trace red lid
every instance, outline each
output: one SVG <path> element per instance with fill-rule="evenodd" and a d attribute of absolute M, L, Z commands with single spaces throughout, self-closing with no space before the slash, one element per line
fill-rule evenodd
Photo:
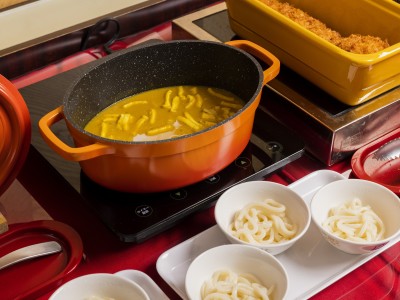
<path fill-rule="evenodd" d="M 352 170 L 355 177 L 375 182 L 384 186 L 400 196 L 400 179 L 399 175 L 400 163 L 400 158 L 383 160 L 380 160 L 375 157 L 375 153 L 384 145 L 394 139 L 400 138 L 400 128 L 395 130 L 372 142 L 357 150 L 353 155 L 351 161 Z"/>
<path fill-rule="evenodd" d="M 67 224 L 51 220 L 42 220 L 15 224 L 11 224 L 8 231 L 0 235 L 0 256 L 5 255 L 17 249 L 30 245 L 42 242 L 55 241 L 61 245 L 62 251 L 58 253 L 18 263 L 1 270 L 0 274 L 1 290 L 1 299 L 36 299 L 41 295 L 43 295 L 60 286 L 64 281 L 66 276 L 72 272 L 81 262 L 83 255 L 83 246 L 82 241 L 78 233 L 71 227 Z"/>
<path fill-rule="evenodd" d="M 12 83 L 2 76 L 0 74 L 0 195 L 4 192 L 15 179 L 25 160 L 29 149 L 31 138 L 31 128 L 29 111 L 21 95 L 17 89 Z"/>

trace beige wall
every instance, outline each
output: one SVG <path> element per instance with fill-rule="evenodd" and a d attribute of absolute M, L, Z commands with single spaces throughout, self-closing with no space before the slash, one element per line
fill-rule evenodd
<path fill-rule="evenodd" d="M 19 5 L 9 9 L 4 10 L 0 12 L 0 26 L 1 30 L 0 39 L 0 57 L 5 55 L 34 45 L 59 36 L 90 26 L 100 19 L 106 17 L 115 17 L 166 0 L 60 0 L 39 0 L 35 1 L 30 1 L 23 5 Z"/>

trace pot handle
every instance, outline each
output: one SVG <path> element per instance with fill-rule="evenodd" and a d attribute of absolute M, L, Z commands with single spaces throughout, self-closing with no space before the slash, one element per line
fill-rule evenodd
<path fill-rule="evenodd" d="M 56 152 L 65 159 L 73 161 L 81 161 L 86 160 L 100 156 L 115 153 L 115 149 L 114 147 L 98 143 L 95 143 L 87 146 L 74 148 L 66 144 L 62 141 L 52 132 L 50 127 L 56 123 L 64 119 L 63 109 L 62 105 L 53 110 L 48 113 L 39 120 L 39 130 L 43 138 L 48 145 Z"/>
<path fill-rule="evenodd" d="M 264 71 L 263 85 L 275 78 L 278 74 L 280 70 L 280 61 L 271 53 L 265 49 L 258 45 L 250 41 L 246 40 L 235 40 L 231 41 L 225 43 L 227 44 L 239 48 L 260 59 L 269 65 L 269 68 Z"/>

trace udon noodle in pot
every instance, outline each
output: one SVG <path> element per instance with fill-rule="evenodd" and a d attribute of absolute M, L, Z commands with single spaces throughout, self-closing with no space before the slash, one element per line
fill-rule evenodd
<path fill-rule="evenodd" d="M 168 139 L 197 132 L 215 125 L 235 114 L 244 105 L 243 101 L 232 93 L 225 90 L 202 86 L 174 86 L 155 89 L 140 93 L 121 100 L 106 108 L 89 121 L 85 128 L 89 132 L 108 139 L 127 141 L 151 141 Z"/>
<path fill-rule="evenodd" d="M 364 205 L 360 199 L 356 198 L 331 209 L 329 212 L 328 218 L 323 222 L 322 226 L 330 233 L 344 239 L 359 242 L 371 242 L 378 241 L 384 238 L 385 230 L 384 224 L 380 218 L 372 209 L 369 205 Z"/>
<path fill-rule="evenodd" d="M 255 202 L 249 204 L 235 214 L 234 219 L 229 228 L 232 235 L 237 238 L 248 243 L 259 244 L 272 244 L 285 242 L 293 238 L 297 232 L 297 228 L 286 215 L 286 206 L 279 202 L 272 199 L 266 199 L 261 202 Z"/>

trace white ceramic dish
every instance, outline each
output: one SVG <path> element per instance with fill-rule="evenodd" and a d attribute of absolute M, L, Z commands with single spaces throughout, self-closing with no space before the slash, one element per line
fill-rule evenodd
<path fill-rule="evenodd" d="M 327 241 L 337 248 L 345 252 L 352 254 L 368 254 L 373 252 L 382 247 L 400 234 L 400 201 L 397 195 L 387 188 L 377 183 L 371 181 L 359 179 L 348 179 L 350 180 L 338 181 L 326 185 L 317 192 L 312 199 L 310 205 L 313 222 Z M 376 229 L 384 231 L 383 237 L 375 241 L 362 240 L 362 242 L 339 237 L 323 226 L 323 224 L 328 218 L 332 209 L 339 207 L 343 207 L 345 204 L 356 199 L 360 200 L 363 207 L 370 207 L 371 209 L 383 223 L 382 227 L 378 226 Z M 340 223 L 335 221 L 332 224 Z"/>
<path fill-rule="evenodd" d="M 238 184 L 229 189 L 220 196 L 215 206 L 215 215 L 216 223 L 231 243 L 250 245 L 266 251 L 273 255 L 276 255 L 285 251 L 294 245 L 297 241 L 301 239 L 308 229 L 311 221 L 311 214 L 308 205 L 300 195 L 296 193 L 290 188 L 284 185 L 267 181 L 251 181 Z M 237 213 L 242 210 L 247 206 L 257 203 L 262 203 L 267 199 L 273 199 L 286 207 L 285 215 L 297 229 L 297 231 L 294 236 L 284 242 L 264 244 L 255 242 L 250 242 L 244 241 L 234 236 L 230 227 Z"/>
<path fill-rule="evenodd" d="M 115 274 L 103 273 L 95 273 L 93 274 L 84 275 L 73 279 L 67 282 L 60 287 L 51 295 L 50 300 L 69 300 L 74 299 L 78 300 L 93 299 L 123 299 L 127 300 L 131 299 L 144 300 L 150 300 L 150 298 L 146 292 L 138 283 L 120 276 L 116 276 Z"/>
<path fill-rule="evenodd" d="M 123 270 L 116 273 L 114 274 L 123 277 L 132 281 L 136 283 L 141 287 L 143 288 L 150 298 L 150 299 L 165 300 L 170 300 L 167 296 L 161 289 L 152 279 L 152 278 L 145 273 L 142 272 L 137 270 L 127 269 L 128 270 Z"/>
<path fill-rule="evenodd" d="M 311 224 L 307 234 L 292 247 L 286 251 L 276 256 L 286 269 L 291 283 L 286 299 L 305 299 L 314 295 L 374 257 L 393 245 L 400 240 L 400 235 L 391 242 L 370 255 L 353 255 L 345 253 L 335 248 L 325 241 L 314 224 Z M 224 244 L 230 243 L 216 225 L 207 230 L 164 252 L 157 261 L 157 270 L 160 275 L 183 299 L 187 299 L 185 291 L 185 278 L 187 270 L 192 260 L 207 249 Z M 346 180 L 345 176 L 329 170 L 321 170 L 310 174 L 290 185 L 296 192 L 303 196 L 308 204 L 314 194 L 324 185 L 337 180 Z"/>
<path fill-rule="evenodd" d="M 121 277 L 125 280 L 128 280 L 139 286 L 143 289 L 150 299 L 165 300 L 170 300 L 166 295 L 154 281 L 146 274 L 142 272 L 137 270 L 128 269 L 124 270 L 118 272 L 114 274 L 105 274 L 107 276 L 114 275 Z M 98 276 L 99 274 L 90 274 Z M 52 299 L 59 299 L 57 298 L 49 298 Z M 51 297 L 56 297 L 55 295 Z M 105 275 L 101 274 L 99 275 Z"/>
<path fill-rule="evenodd" d="M 230 289 L 230 283 L 236 279 L 230 273 L 226 273 L 227 269 L 235 275 L 248 274 L 255 276 L 261 285 L 267 289 L 272 290 L 271 298 L 276 299 L 284 299 L 290 284 L 288 280 L 288 276 L 283 266 L 275 256 L 259 248 L 252 246 L 241 244 L 227 244 L 211 248 L 196 257 L 190 265 L 186 273 L 185 282 L 186 293 L 191 300 L 201 300 L 205 296 L 202 296 L 203 284 L 211 281 L 210 286 L 214 287 L 215 281 L 211 280 L 216 272 L 223 271 L 225 276 L 230 274 L 224 285 L 226 293 L 232 292 L 240 294 L 239 290 L 246 290 L 243 286 Z M 251 291 L 253 287 L 249 285 L 247 292 Z M 217 296 L 207 295 L 212 299 Z"/>

